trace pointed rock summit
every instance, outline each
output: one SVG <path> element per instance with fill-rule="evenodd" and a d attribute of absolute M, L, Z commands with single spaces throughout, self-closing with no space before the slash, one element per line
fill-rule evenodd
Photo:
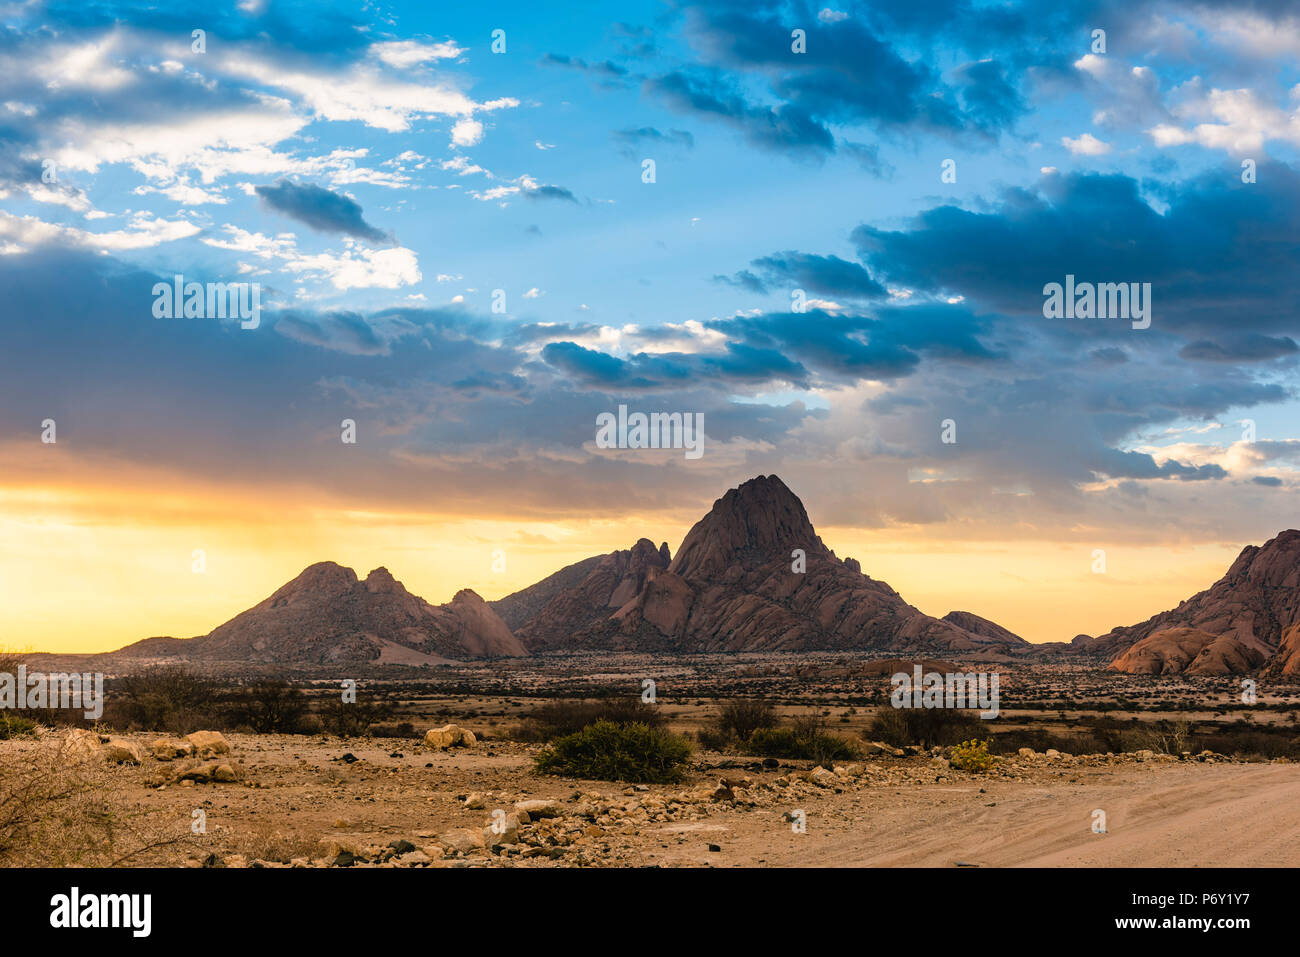
<path fill-rule="evenodd" d="M 722 578 L 740 568 L 752 568 L 779 559 L 789 561 L 793 549 L 803 549 L 809 557 L 834 557 L 817 535 L 799 498 L 776 475 L 756 477 L 729 491 L 715 502 L 710 512 L 693 527 L 684 540 L 669 570 L 682 577 L 703 579 Z"/>
<path fill-rule="evenodd" d="M 1009 632 L 983 634 L 922 614 L 885 584 L 863 575 L 856 560 L 840 561 L 818 536 L 800 499 L 775 475 L 756 477 L 727 492 L 688 533 L 671 563 L 666 544 L 658 550 L 645 538 L 630 550 L 604 556 L 577 586 L 557 590 L 538 614 L 518 626 L 517 634 L 531 651 L 597 648 L 687 652 L 788 651 L 823 649 L 881 649 L 1003 652 L 1028 646 Z M 794 551 L 801 551 L 803 560 L 796 565 Z"/>

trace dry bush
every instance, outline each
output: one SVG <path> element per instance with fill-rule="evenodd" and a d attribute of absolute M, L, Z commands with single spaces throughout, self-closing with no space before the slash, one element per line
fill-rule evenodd
<path fill-rule="evenodd" d="M 769 702 L 756 699 L 732 699 L 721 704 L 715 723 L 715 731 L 725 739 L 730 739 L 743 743 L 748 741 L 755 731 L 773 728 L 777 725 L 777 718 L 774 706 Z"/>
<path fill-rule="evenodd" d="M 643 704 L 638 697 L 620 697 L 585 701 L 554 701 L 539 707 L 524 716 L 524 722 L 512 734 L 515 740 L 529 742 L 550 741 L 576 733 L 600 721 L 623 725 L 637 723 L 660 729 L 664 724 L 663 714 L 656 706 Z"/>
<path fill-rule="evenodd" d="M 120 776 L 130 770 L 107 766 L 94 756 L 81 761 L 61 754 L 56 743 L 48 739 L 28 748 L 0 750 L 0 867 L 139 866 L 174 863 L 174 847 L 190 840 L 189 823 L 144 811 L 124 798 Z"/>
<path fill-rule="evenodd" d="M 250 860 L 258 860 L 288 864 L 295 858 L 312 858 L 321 856 L 320 836 L 316 834 L 311 835 L 286 829 L 269 823 L 258 823 L 251 828 L 249 832 L 236 836 L 233 841 L 235 852 Z"/>
<path fill-rule="evenodd" d="M 106 704 L 103 723 L 117 729 L 167 732 L 171 734 L 184 735 L 200 729 L 225 728 L 230 725 L 217 702 L 218 688 L 215 682 L 183 666 L 171 665 L 154 667 L 108 682 L 109 699 Z"/>

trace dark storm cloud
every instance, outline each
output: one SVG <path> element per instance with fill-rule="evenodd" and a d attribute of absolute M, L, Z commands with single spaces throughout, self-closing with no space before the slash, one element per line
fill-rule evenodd
<path fill-rule="evenodd" d="M 627 69 L 609 60 L 594 63 L 590 63 L 584 59 L 560 54 L 548 53 L 540 61 L 543 65 L 567 67 L 615 79 L 626 77 L 628 73 Z"/>
<path fill-rule="evenodd" d="M 1151 282 L 1154 330 L 1211 339 L 1224 332 L 1229 315 L 1237 332 L 1267 335 L 1295 329 L 1294 304 L 1300 297 L 1300 176 L 1287 165 L 1272 163 L 1255 184 L 1242 184 L 1236 168 L 1216 169 L 1186 183 L 1142 183 L 1124 175 L 1083 173 L 1047 177 L 1034 189 L 1007 189 L 994 203 L 979 211 L 944 205 L 922 212 L 903 230 L 889 230 L 863 225 L 852 236 L 873 274 L 933 293 L 959 293 L 987 308 L 1014 316 L 1042 316 L 1043 285 L 1074 275 L 1079 282 Z M 1075 336 L 1111 335 L 1117 330 L 1113 323 L 1064 320 Z M 1159 213 L 1147 197 L 1168 207 Z"/>
<path fill-rule="evenodd" d="M 704 383 L 706 387 L 729 389 L 743 383 L 758 384 L 779 380 L 806 387 L 808 380 L 807 370 L 777 350 L 740 342 L 728 342 L 724 354 L 642 353 L 621 358 L 587 348 L 572 342 L 551 342 L 542 349 L 541 357 L 547 364 L 581 384 L 599 388 L 633 390 L 652 390 Z"/>
<path fill-rule="evenodd" d="M 925 355 L 968 362 L 984 362 L 999 359 L 999 355 L 981 342 L 979 337 L 990 329 L 990 321 L 959 306 L 937 305 L 879 309 L 876 318 L 861 316 L 838 316 L 814 309 L 801 313 L 773 313 L 711 321 L 709 325 L 732 338 L 788 355 L 829 380 L 849 382 L 861 379 L 894 380 L 914 373 Z"/>
<path fill-rule="evenodd" d="M 357 202 L 339 193 L 310 184 L 300 185 L 281 178 L 274 186 L 255 186 L 255 193 L 267 206 L 318 231 L 348 235 L 376 243 L 389 241 L 390 237 L 364 220 L 362 208 Z"/>
<path fill-rule="evenodd" d="M 730 277 L 715 278 L 752 291 L 764 293 L 776 286 L 783 289 L 802 288 L 808 292 L 823 295 L 870 299 L 886 296 L 886 290 L 858 263 L 847 261 L 832 255 L 818 255 L 788 250 L 751 260 L 752 270 L 743 270 Z"/>
<path fill-rule="evenodd" d="M 284 311 L 277 316 L 274 329 L 280 334 L 296 341 L 358 355 L 375 355 L 387 352 L 388 345 L 361 315 L 351 312 L 337 312 L 316 316 L 312 316 L 293 311 Z"/>
<path fill-rule="evenodd" d="M 553 185 L 543 185 L 538 187 L 524 190 L 523 195 L 527 198 L 534 201 L 549 200 L 563 201 L 578 204 L 579 200 L 573 192 L 566 188 Z"/>
<path fill-rule="evenodd" d="M 1181 349 L 1179 355 L 1186 359 L 1223 362 L 1253 362 L 1269 360 L 1297 353 L 1300 349 L 1295 341 L 1287 336 L 1273 337 L 1256 334 L 1228 335 L 1217 340 L 1203 339 L 1190 343 Z"/>
<path fill-rule="evenodd" d="M 674 147 L 688 149 L 694 148 L 694 137 L 687 131 L 671 129 L 666 132 L 654 127 L 640 127 L 613 131 L 610 136 L 620 148 L 620 153 L 631 158 L 638 149 L 662 147 Z"/>

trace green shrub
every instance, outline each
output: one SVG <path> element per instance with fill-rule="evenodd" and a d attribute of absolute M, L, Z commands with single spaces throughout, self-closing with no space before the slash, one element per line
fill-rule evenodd
<path fill-rule="evenodd" d="M 643 704 L 638 697 L 628 698 L 614 698 L 591 701 L 557 701 L 541 706 L 525 716 L 524 724 L 513 732 L 514 739 L 524 741 L 550 741 L 576 733 L 599 721 L 606 721 L 617 724 L 639 723 L 654 728 L 663 727 L 664 715 L 653 705 Z"/>
<path fill-rule="evenodd" d="M 635 783 L 664 783 L 680 780 L 682 766 L 691 756 L 690 744 L 678 735 L 640 722 L 621 723 L 599 720 L 575 733 L 559 738 L 536 758 L 536 770 L 541 773 L 599 780 L 623 781 Z"/>
<path fill-rule="evenodd" d="M 835 762 L 854 759 L 859 756 L 859 750 L 852 742 L 825 732 L 820 718 L 813 717 L 797 721 L 794 725 L 754 730 L 748 742 L 748 749 L 761 756 L 790 759 L 810 760 L 827 767 Z"/>
<path fill-rule="evenodd" d="M 990 740 L 979 741 L 975 740 L 968 740 L 953 747 L 949 759 L 951 767 L 975 773 L 985 773 L 993 767 L 996 759 L 989 751 Z"/>
<path fill-rule="evenodd" d="M 0 740 L 6 740 L 16 737 L 30 735 L 35 731 L 36 723 L 22 716 L 5 712 L 0 712 Z"/>

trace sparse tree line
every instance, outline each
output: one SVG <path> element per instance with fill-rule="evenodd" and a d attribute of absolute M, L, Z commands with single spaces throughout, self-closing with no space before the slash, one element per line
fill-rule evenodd
<path fill-rule="evenodd" d="M 183 735 L 201 729 L 262 733 L 310 734 L 323 732 L 348 737 L 365 735 L 407 737 L 416 734 L 411 723 L 388 724 L 397 712 L 398 702 L 389 694 L 358 694 L 356 702 L 344 702 L 339 691 L 310 689 L 278 678 L 228 684 L 199 674 L 182 666 L 162 666 L 106 681 L 106 702 L 100 725 L 123 731 L 152 731 Z M 81 716 L 55 710 L 30 710 L 0 713 L 0 739 L 31 731 L 37 723 L 50 726 L 87 724 Z M 0 660 L 0 670 L 8 670 L 5 661 Z"/>

